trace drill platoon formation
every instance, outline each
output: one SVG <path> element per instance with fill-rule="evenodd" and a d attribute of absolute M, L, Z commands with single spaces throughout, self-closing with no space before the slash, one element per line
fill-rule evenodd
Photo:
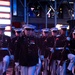
<path fill-rule="evenodd" d="M 75 73 L 75 45 L 74 47 L 75 43 L 75 31 L 73 28 L 71 34 L 68 29 L 67 31 L 67 25 L 63 25 L 59 31 L 58 28 L 55 27 L 51 28 L 44 28 L 40 30 L 36 30 L 36 27 L 34 25 L 28 24 L 24 24 L 22 28 L 14 28 L 12 33 L 12 37 L 9 37 L 3 34 L 4 30 L 3 31 L 1 27 L 0 30 L 0 75 L 6 75 L 8 67 L 9 67 L 12 61 L 13 61 L 13 66 L 12 64 L 13 70 L 13 71 L 12 75 L 74 75 Z M 69 32 L 70 34 L 69 36 Z"/>

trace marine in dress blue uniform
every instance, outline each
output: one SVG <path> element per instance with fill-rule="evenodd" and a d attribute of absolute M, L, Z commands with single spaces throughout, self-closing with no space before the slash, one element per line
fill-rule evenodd
<path fill-rule="evenodd" d="M 17 58 L 13 56 L 15 56 L 17 43 L 21 35 L 22 29 L 23 28 L 15 28 L 14 31 L 14 36 L 11 41 L 12 45 L 12 53 L 13 57 L 12 60 L 15 61 L 14 58 Z M 13 74 L 18 75 L 20 74 L 20 67 L 18 61 L 16 65 L 14 61 L 13 63 Z"/>
<path fill-rule="evenodd" d="M 48 28 L 43 28 L 42 31 L 42 36 L 40 38 L 40 46 L 41 56 L 42 66 L 41 71 L 42 75 L 47 75 L 47 71 L 48 63 L 49 52 L 50 52 L 48 48 L 49 42 L 48 44 L 47 38 L 48 40 L 50 29 Z"/>
<path fill-rule="evenodd" d="M 68 73 L 71 75 L 75 74 L 75 29 L 72 33 L 72 37 L 70 39 L 70 44 L 69 45 L 70 49 L 70 53 L 68 54 L 68 58 L 70 61 L 67 68 L 68 69 Z"/>
<path fill-rule="evenodd" d="M 36 66 L 38 63 L 38 57 L 39 59 L 38 54 L 38 39 L 34 36 L 34 32 L 35 26 L 27 24 L 26 24 L 24 28 L 24 35 L 20 37 L 20 40 L 19 38 L 16 48 L 17 46 L 15 56 L 16 57 L 15 60 L 16 63 L 19 62 L 19 64 L 21 67 L 21 75 L 34 75 L 36 70 Z"/>
<path fill-rule="evenodd" d="M 57 51 L 57 55 L 56 56 L 57 56 L 58 64 L 59 64 L 58 66 L 58 74 L 60 74 L 60 75 L 66 75 L 66 60 L 68 59 L 67 56 L 69 52 L 68 43 L 69 43 L 69 39 L 67 39 L 69 37 L 66 35 L 66 32 L 67 32 L 67 26 L 66 25 L 61 26 L 60 35 L 58 38 L 56 43 L 56 51 Z M 60 64 L 59 63 L 60 63 Z M 59 66 L 60 65 L 60 66 Z M 59 71 L 60 71 L 60 72 Z"/>
<path fill-rule="evenodd" d="M 51 52 L 49 58 L 50 56 L 49 60 L 50 58 L 50 63 L 49 61 L 50 65 L 49 64 L 51 75 L 56 75 L 56 60 L 58 59 L 55 59 L 56 55 L 56 50 L 55 52 L 56 44 L 56 38 L 58 31 L 58 29 L 54 27 L 50 29 L 51 31 L 51 35 L 48 39 L 50 51 Z"/>

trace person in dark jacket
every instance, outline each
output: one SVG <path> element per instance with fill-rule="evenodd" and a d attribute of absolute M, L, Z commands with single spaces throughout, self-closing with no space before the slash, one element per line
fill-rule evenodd
<path fill-rule="evenodd" d="M 69 49 L 68 45 L 70 40 L 67 34 L 66 35 L 67 31 L 67 25 L 63 25 L 62 27 L 61 25 L 60 35 L 57 40 L 56 46 L 57 56 L 58 62 L 57 60 L 58 64 L 58 71 L 59 75 L 66 75 L 66 60 L 68 59 L 67 56 L 69 53 Z"/>
<path fill-rule="evenodd" d="M 75 29 L 72 33 L 72 37 L 71 37 L 69 46 L 70 50 L 70 53 L 68 54 L 68 58 L 70 61 L 67 68 L 68 70 L 69 75 L 71 75 L 75 74 Z"/>
<path fill-rule="evenodd" d="M 15 28 L 14 31 L 14 37 L 11 38 L 12 48 L 12 54 L 14 55 L 17 43 L 17 40 L 20 38 L 22 29 L 20 28 Z"/>
<path fill-rule="evenodd" d="M 24 28 L 24 35 L 20 37 L 20 38 L 17 43 L 15 57 L 15 65 L 18 61 L 19 63 L 19 64 L 21 67 L 21 75 L 34 75 L 35 74 L 36 66 L 38 63 L 38 57 L 39 59 L 38 54 L 38 39 L 34 36 L 34 32 L 35 26 L 27 24 L 26 24 Z"/>
<path fill-rule="evenodd" d="M 9 37 L 5 35 L 4 34 L 4 30 L 3 32 L 2 28 L 0 28 L 0 60 L 3 64 L 2 68 L 4 69 L 0 72 L 3 72 L 3 75 L 6 75 L 6 72 L 9 65 L 11 52 L 10 51 L 11 40 L 10 37 Z"/>
<path fill-rule="evenodd" d="M 42 66 L 41 71 L 42 75 L 47 75 L 47 71 L 48 63 L 49 52 L 50 52 L 48 48 L 49 43 L 48 42 L 47 40 L 49 36 L 50 29 L 48 28 L 43 28 L 42 31 L 42 36 L 40 38 L 40 49 L 41 53 L 40 58 L 41 56 Z"/>
<path fill-rule="evenodd" d="M 51 75 L 56 75 L 56 58 L 55 60 L 56 55 L 55 51 L 56 45 L 56 38 L 58 31 L 59 30 L 55 27 L 54 27 L 50 29 L 51 31 L 51 35 L 48 39 L 50 51 L 50 55 L 49 56 L 50 61 L 49 63 L 50 65 L 49 64 Z"/>
<path fill-rule="evenodd" d="M 18 65 L 17 64 L 20 64 L 18 63 L 15 65 L 15 61 L 14 63 L 15 59 L 14 61 L 14 56 L 16 52 L 16 48 L 19 37 L 20 38 L 22 30 L 22 28 L 15 28 L 14 31 L 14 36 L 11 40 L 12 48 L 12 55 L 13 59 L 12 57 L 13 63 L 13 74 L 18 75 L 19 75 L 20 71 L 19 67 L 20 69 L 20 66 Z"/>

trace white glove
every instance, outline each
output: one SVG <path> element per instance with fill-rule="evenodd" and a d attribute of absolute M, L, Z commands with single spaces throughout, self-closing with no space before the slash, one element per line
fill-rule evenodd
<path fill-rule="evenodd" d="M 75 66 L 73 66 L 72 71 L 73 75 L 75 75 Z"/>
<path fill-rule="evenodd" d="M 54 49 L 52 48 L 50 48 L 51 53 L 54 53 Z"/>
<path fill-rule="evenodd" d="M 11 55 L 10 58 L 12 60 L 14 60 L 14 55 Z"/>
<path fill-rule="evenodd" d="M 67 37 L 66 40 L 69 41 L 70 41 L 70 37 Z"/>
<path fill-rule="evenodd" d="M 42 60 L 44 60 L 44 55 L 41 55 L 40 58 Z"/>
<path fill-rule="evenodd" d="M 17 62 L 15 62 L 15 67 L 18 67 L 19 65 L 19 63 Z"/>

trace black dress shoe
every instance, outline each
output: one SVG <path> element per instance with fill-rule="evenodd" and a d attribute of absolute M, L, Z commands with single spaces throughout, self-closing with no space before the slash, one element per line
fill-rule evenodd
<path fill-rule="evenodd" d="M 6 75 L 6 72 L 4 72 L 3 75 Z"/>

